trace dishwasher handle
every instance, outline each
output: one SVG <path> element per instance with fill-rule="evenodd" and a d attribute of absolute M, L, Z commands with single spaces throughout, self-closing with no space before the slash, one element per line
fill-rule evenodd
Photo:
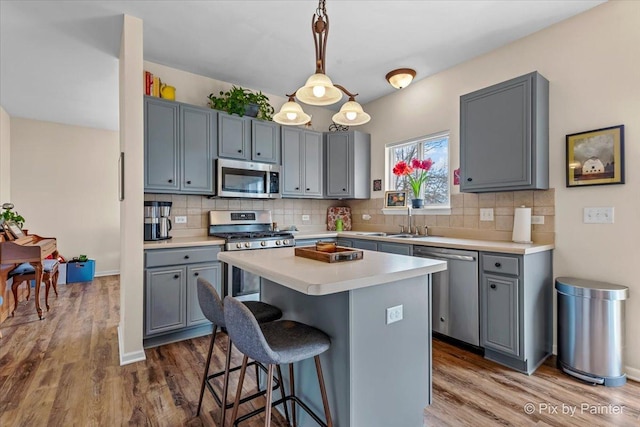
<path fill-rule="evenodd" d="M 472 262 L 476 261 L 476 257 L 463 255 L 446 254 L 429 252 L 424 252 L 420 251 L 416 254 L 414 251 L 414 255 L 431 258 L 445 260 L 455 260 Z"/>

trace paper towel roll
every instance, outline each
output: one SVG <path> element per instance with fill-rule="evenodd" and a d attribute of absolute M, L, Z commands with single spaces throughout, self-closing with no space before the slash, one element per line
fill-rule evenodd
<path fill-rule="evenodd" d="M 531 208 L 527 208 L 523 206 L 515 209 L 514 222 L 513 228 L 512 241 L 518 243 L 531 243 Z"/>

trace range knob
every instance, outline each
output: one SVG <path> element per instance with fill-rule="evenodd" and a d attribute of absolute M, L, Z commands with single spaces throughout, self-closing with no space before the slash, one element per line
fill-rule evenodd
<path fill-rule="evenodd" d="M 284 245 L 289 245 L 290 241 L 289 243 L 289 240 L 285 239 L 283 242 Z"/>
<path fill-rule="evenodd" d="M 236 246 L 236 248 L 241 248 L 242 246 L 242 244 L 241 243 L 237 243 Z"/>
<path fill-rule="evenodd" d="M 261 241 L 261 246 L 263 246 L 263 247 L 267 245 L 267 242 L 265 241 Z"/>
<path fill-rule="evenodd" d="M 251 243 L 249 242 L 245 242 L 244 245 L 245 248 L 249 248 L 251 247 Z"/>
<path fill-rule="evenodd" d="M 276 240 L 275 243 L 278 247 L 279 246 L 281 245 L 281 241 L 280 240 Z"/>

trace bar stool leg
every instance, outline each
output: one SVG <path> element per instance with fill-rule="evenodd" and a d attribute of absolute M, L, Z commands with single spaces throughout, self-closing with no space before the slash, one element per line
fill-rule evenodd
<path fill-rule="evenodd" d="M 232 343 L 231 339 L 227 334 L 228 338 L 228 346 L 226 355 L 225 368 L 223 388 L 222 395 L 221 415 L 220 426 L 223 427 L 225 426 L 226 414 L 227 396 L 228 392 L 229 377 L 230 365 L 232 349 Z"/>
<path fill-rule="evenodd" d="M 295 396 L 295 387 L 294 382 L 295 384 L 294 375 L 294 368 L 293 363 L 290 363 L 289 366 L 290 391 L 290 396 Z M 295 401 L 292 400 L 291 403 L 292 418 L 293 422 L 293 427 L 297 427 L 296 409 L 295 405 Z"/>
<path fill-rule="evenodd" d="M 323 377 L 321 365 L 320 357 L 321 356 L 317 355 L 314 357 L 315 361 L 316 369 L 324 408 L 325 415 L 328 427 L 332 427 L 333 426 L 327 397 L 326 393 L 326 389 Z"/>
<path fill-rule="evenodd" d="M 217 325 L 213 326 L 212 336 L 209 348 L 207 360 L 205 366 L 205 370 L 203 376 L 197 412 L 196 416 L 199 416 L 200 414 L 207 377 L 209 373 L 210 363 L 215 342 L 216 335 L 217 331 Z"/>
<path fill-rule="evenodd" d="M 290 421 L 288 408 L 287 403 L 284 399 L 285 399 L 284 383 L 282 377 L 282 373 L 280 365 L 276 365 L 278 379 L 280 386 L 279 386 L 281 394 L 281 398 L 283 401 L 283 406 L 288 427 L 289 425 L 290 427 Z"/>
<path fill-rule="evenodd" d="M 241 397 L 243 384 L 247 366 L 248 356 L 244 355 L 241 367 L 235 399 L 232 414 L 232 424 L 236 420 L 238 412 L 239 406 L 239 402 Z"/>
<path fill-rule="evenodd" d="M 270 427 L 271 425 L 272 393 L 273 369 L 274 364 L 269 364 L 268 369 L 266 385 L 265 408 L 265 427 Z"/>
<path fill-rule="evenodd" d="M 48 312 L 50 309 L 50 307 L 48 303 L 48 300 L 51 280 L 50 275 L 45 282 L 45 305 Z"/>

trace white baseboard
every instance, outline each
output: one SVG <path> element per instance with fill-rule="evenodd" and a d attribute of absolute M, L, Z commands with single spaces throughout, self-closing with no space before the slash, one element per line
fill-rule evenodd
<path fill-rule="evenodd" d="M 108 276 L 115 275 L 119 275 L 121 271 L 117 270 L 109 270 L 111 271 L 106 271 L 96 272 L 94 277 Z"/>
<path fill-rule="evenodd" d="M 145 354 L 144 349 L 137 351 L 128 353 L 124 353 L 122 346 L 123 341 L 122 339 L 120 325 L 118 325 L 118 332 L 119 352 L 120 366 L 146 360 L 146 356 Z"/>

